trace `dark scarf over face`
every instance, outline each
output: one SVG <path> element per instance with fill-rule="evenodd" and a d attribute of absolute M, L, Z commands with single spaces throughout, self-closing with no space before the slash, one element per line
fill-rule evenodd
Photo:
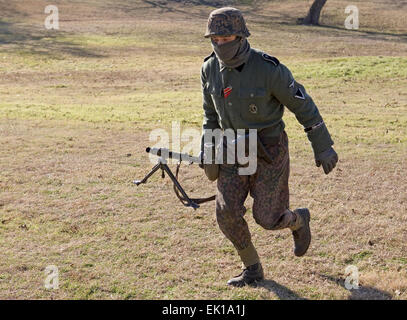
<path fill-rule="evenodd" d="M 221 65 L 231 68 L 235 68 L 247 62 L 250 54 L 250 45 L 245 37 L 238 37 L 234 40 L 220 45 L 217 45 L 212 39 L 212 46 L 215 53 Z"/>

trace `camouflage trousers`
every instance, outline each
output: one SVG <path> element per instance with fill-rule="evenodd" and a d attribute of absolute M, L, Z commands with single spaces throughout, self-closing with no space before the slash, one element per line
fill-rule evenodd
<path fill-rule="evenodd" d="M 255 221 L 264 228 L 270 230 L 275 230 L 289 227 L 295 222 L 295 215 L 288 209 L 289 205 L 289 190 L 288 186 L 289 172 L 289 163 L 288 140 L 287 133 L 283 131 L 278 142 L 265 146 L 272 158 L 272 163 L 268 163 L 263 158 L 258 158 L 257 163 L 257 170 L 255 174 L 249 176 L 238 174 L 237 166 L 232 164 L 221 164 L 217 183 L 216 210 L 216 216 L 219 227 L 224 234 L 233 244 L 237 250 L 242 250 L 249 246 L 251 242 L 251 235 L 246 220 L 243 218 L 246 211 L 244 204 L 249 192 L 254 201 L 252 210 Z"/>

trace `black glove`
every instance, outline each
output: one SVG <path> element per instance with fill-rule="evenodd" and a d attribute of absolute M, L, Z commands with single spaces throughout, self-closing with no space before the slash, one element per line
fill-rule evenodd
<path fill-rule="evenodd" d="M 199 156 L 202 160 L 202 162 L 198 165 L 203 169 L 204 169 L 205 174 L 208 178 L 210 181 L 214 181 L 218 178 L 219 172 L 219 164 L 215 164 L 215 149 L 214 145 L 210 144 L 208 144 L 208 146 L 204 148 L 204 150 L 200 152 Z M 206 156 L 208 153 L 206 149 L 212 149 L 212 159 L 206 159 Z"/>
<path fill-rule="evenodd" d="M 325 174 L 329 174 L 335 167 L 337 162 L 338 162 L 338 156 L 334 149 L 331 146 L 330 148 L 322 152 L 315 155 L 315 160 L 317 168 L 318 167 L 322 166 L 324 170 Z"/>

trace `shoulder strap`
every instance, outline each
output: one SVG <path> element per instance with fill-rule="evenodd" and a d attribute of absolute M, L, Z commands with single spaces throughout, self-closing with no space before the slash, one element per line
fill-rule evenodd
<path fill-rule="evenodd" d="M 204 62 L 205 62 L 213 56 L 216 54 L 213 52 L 211 54 L 204 58 Z"/>
<path fill-rule="evenodd" d="M 263 59 L 274 64 L 276 66 L 278 66 L 280 64 L 279 60 L 275 57 L 273 57 L 265 53 L 263 53 L 262 56 Z"/>

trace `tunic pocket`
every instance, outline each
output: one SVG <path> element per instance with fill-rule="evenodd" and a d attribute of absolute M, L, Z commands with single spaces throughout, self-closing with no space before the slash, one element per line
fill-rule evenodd
<path fill-rule="evenodd" d="M 268 106 L 269 97 L 267 95 L 267 89 L 260 87 L 255 88 L 245 88 L 240 90 L 239 99 L 240 97 L 240 114 L 243 121 L 251 123 L 251 122 L 266 121 L 270 113 Z"/>

